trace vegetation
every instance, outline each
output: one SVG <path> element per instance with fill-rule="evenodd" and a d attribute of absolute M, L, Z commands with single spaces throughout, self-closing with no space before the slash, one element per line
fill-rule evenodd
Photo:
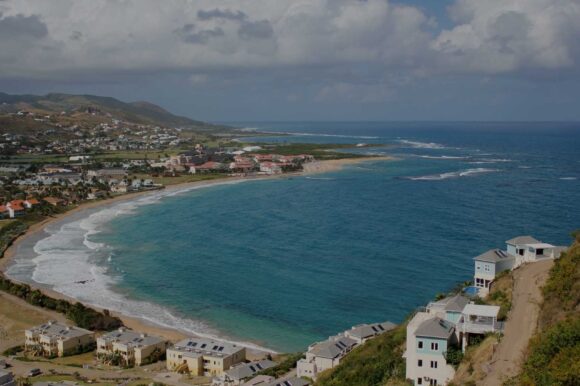
<path fill-rule="evenodd" d="M 571 247 L 555 262 L 543 291 L 544 300 L 541 307 L 538 330 L 536 334 L 531 341 L 526 356 L 521 374 L 507 382 L 508 385 L 538 386 L 559 385 L 580 385 L 580 236 L 580 232 L 574 232 L 575 240 Z"/>
<path fill-rule="evenodd" d="M 364 386 L 406 384 L 405 379 L 405 361 L 402 357 L 406 338 L 406 324 L 402 324 L 393 330 L 383 334 L 369 341 L 355 349 L 347 356 L 341 362 L 338 366 L 321 374 L 316 385 L 321 386 Z"/>
<path fill-rule="evenodd" d="M 260 375 L 265 375 L 272 376 L 277 378 L 287 373 L 291 370 L 296 367 L 296 362 L 301 359 L 304 358 L 304 354 L 300 352 L 300 353 L 289 354 L 283 357 L 279 364 L 270 368 L 264 370 L 258 373 Z"/>
<path fill-rule="evenodd" d="M 264 149 L 254 152 L 265 154 L 274 153 L 284 155 L 290 155 L 309 154 L 318 160 L 351 158 L 368 157 L 368 155 L 362 154 L 350 153 L 346 151 L 336 151 L 342 149 L 353 149 L 353 145 L 349 144 L 320 144 L 298 143 L 287 143 L 271 145 L 260 144 L 255 144 L 262 147 Z"/>
<path fill-rule="evenodd" d="M 20 298 L 32 305 L 59 312 L 63 314 L 81 328 L 100 331 L 109 331 L 121 327 L 122 323 L 119 318 L 111 316 L 107 310 L 101 312 L 97 311 L 78 302 L 72 303 L 63 299 L 56 299 L 46 295 L 40 291 L 25 284 L 15 283 L 0 275 L 0 290 Z"/>
<path fill-rule="evenodd" d="M 26 231 L 28 227 L 24 222 L 16 220 L 5 220 L 8 222 L 4 223 L 4 221 L 0 222 L 1 226 L 0 231 L 0 256 L 2 256 L 5 251 L 12 243 L 15 239 Z"/>
<path fill-rule="evenodd" d="M 2 354 L 4 356 L 12 356 L 17 354 L 20 352 L 24 351 L 24 346 L 20 345 L 5 349 Z"/>

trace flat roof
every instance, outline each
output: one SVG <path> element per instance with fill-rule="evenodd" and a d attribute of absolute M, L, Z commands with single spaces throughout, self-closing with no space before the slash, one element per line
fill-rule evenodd
<path fill-rule="evenodd" d="M 519 236 L 506 241 L 507 244 L 515 245 L 528 244 L 539 243 L 540 241 L 536 239 L 531 236 L 527 235 L 528 236 Z"/>
<path fill-rule="evenodd" d="M 463 310 L 463 314 L 470 315 L 474 315 L 488 317 L 497 317 L 499 312 L 500 308 L 499 306 L 485 305 L 467 304 Z"/>
<path fill-rule="evenodd" d="M 545 249 L 552 248 L 556 247 L 552 245 L 547 243 L 537 243 L 533 244 L 527 244 L 528 247 L 532 247 L 536 249 Z"/>
<path fill-rule="evenodd" d="M 89 334 L 93 334 L 93 332 L 88 330 L 73 326 L 70 326 L 57 322 L 50 321 L 44 324 L 27 330 L 37 334 L 47 336 L 52 339 L 57 339 L 61 338 L 64 339 L 78 337 Z"/>
<path fill-rule="evenodd" d="M 160 343 L 165 340 L 161 338 L 156 336 L 151 336 L 134 331 L 128 330 L 122 328 L 103 335 L 98 339 L 102 339 L 108 342 L 116 342 L 122 344 L 136 346 L 145 346 L 152 345 Z"/>
<path fill-rule="evenodd" d="M 178 351 L 191 356 L 202 355 L 212 355 L 221 357 L 231 355 L 244 349 L 244 347 L 232 343 L 203 338 L 188 338 L 176 343 L 170 350 Z"/>

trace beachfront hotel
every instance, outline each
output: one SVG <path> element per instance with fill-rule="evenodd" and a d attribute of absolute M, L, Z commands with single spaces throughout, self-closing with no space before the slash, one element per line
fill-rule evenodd
<path fill-rule="evenodd" d="M 68 326 L 54 321 L 50 321 L 42 325 L 29 329 L 25 330 L 25 350 L 35 355 L 50 357 L 61 357 L 69 355 L 73 355 L 91 350 L 95 344 L 95 337 L 92 331 L 87 330 L 72 326 Z"/>
<path fill-rule="evenodd" d="M 491 286 L 497 275 L 504 271 L 511 270 L 516 268 L 525 263 L 532 263 L 549 259 L 554 259 L 559 258 L 561 254 L 566 248 L 541 242 L 531 236 L 519 236 L 506 241 L 506 250 L 494 249 L 488 251 L 474 258 L 474 284 L 478 291 L 479 296 L 484 297 L 488 294 Z"/>
<path fill-rule="evenodd" d="M 306 358 L 302 359 L 297 362 L 297 373 L 298 377 L 307 377 L 315 380 L 320 372 L 333 368 L 338 365 L 343 358 L 355 347 L 381 334 L 393 329 L 396 325 L 390 322 L 367 324 L 358 325 L 338 335 L 330 337 L 328 340 L 310 345 L 306 354 Z"/>
<path fill-rule="evenodd" d="M 119 329 L 105 334 L 97 338 L 97 357 L 103 362 L 130 367 L 135 366 L 139 366 L 155 362 L 165 355 L 167 347 L 167 341 L 161 338 L 125 329 L 124 327 Z"/>
<path fill-rule="evenodd" d="M 167 350 L 167 370 L 176 371 L 182 373 L 189 373 L 196 376 L 214 376 L 218 377 L 224 375 L 224 372 L 236 364 L 245 361 L 246 357 L 246 350 L 244 347 L 231 343 L 202 338 L 189 338 L 179 342 Z"/>
<path fill-rule="evenodd" d="M 225 371 L 224 375 L 214 380 L 213 385 L 216 386 L 238 386 L 253 377 L 259 372 L 272 367 L 278 363 L 265 359 L 263 360 L 238 364 Z"/>
<path fill-rule="evenodd" d="M 455 376 L 455 369 L 448 360 L 448 353 L 460 350 L 465 351 L 472 335 L 481 335 L 502 331 L 503 324 L 497 321 L 499 306 L 476 305 L 462 295 L 456 295 L 429 303 L 425 309 L 417 312 L 407 326 L 406 350 L 403 356 L 406 360 L 406 378 L 412 381 L 414 385 L 446 385 Z"/>

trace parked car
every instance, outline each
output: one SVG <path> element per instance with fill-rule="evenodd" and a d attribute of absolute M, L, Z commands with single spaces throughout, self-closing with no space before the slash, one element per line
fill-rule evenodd
<path fill-rule="evenodd" d="M 41 370 L 37 368 L 34 368 L 29 371 L 28 376 L 31 377 L 37 376 L 41 374 Z"/>

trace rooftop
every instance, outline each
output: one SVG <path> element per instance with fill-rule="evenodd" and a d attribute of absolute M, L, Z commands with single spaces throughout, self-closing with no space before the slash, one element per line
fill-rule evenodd
<path fill-rule="evenodd" d="M 473 315 L 487 317 L 496 317 L 496 319 L 500 309 L 500 306 L 481 305 L 471 304 L 467 304 L 462 312 L 466 315 Z"/>
<path fill-rule="evenodd" d="M 374 336 L 391 330 L 397 326 L 393 323 L 386 321 L 386 322 L 370 324 L 363 324 L 356 326 L 347 331 L 349 335 L 357 338 L 362 339 Z"/>
<path fill-rule="evenodd" d="M 514 257 L 510 255 L 506 252 L 502 250 L 498 249 L 492 249 L 474 258 L 474 260 L 496 263 L 496 262 L 505 261 L 510 259 L 514 259 Z"/>
<path fill-rule="evenodd" d="M 177 343 L 170 349 L 182 352 L 186 355 L 191 352 L 191 356 L 207 355 L 224 356 L 231 355 L 244 349 L 244 347 L 232 343 L 203 338 L 188 338 Z"/>
<path fill-rule="evenodd" d="M 454 328 L 453 324 L 442 319 L 437 317 L 434 317 L 421 323 L 415 332 L 415 336 L 430 337 L 444 339 L 448 339 L 453 333 L 455 328 Z"/>
<path fill-rule="evenodd" d="M 540 243 L 540 241 L 528 235 L 529 236 L 519 236 L 506 241 L 506 244 L 516 245 L 529 244 Z"/>
<path fill-rule="evenodd" d="M 72 326 L 68 326 L 57 322 L 50 321 L 45 324 L 27 330 L 33 333 L 47 336 L 52 339 L 61 339 L 79 337 L 88 334 L 94 333 L 91 331 Z"/>
<path fill-rule="evenodd" d="M 321 342 L 317 343 L 309 348 L 308 352 L 316 356 L 326 358 L 332 359 L 342 355 L 356 345 L 356 341 L 347 337 L 337 336 L 338 337 L 333 337 L 326 341 Z"/>
<path fill-rule="evenodd" d="M 234 380 L 239 380 L 251 377 L 258 372 L 276 365 L 276 363 L 272 361 L 268 360 L 263 360 L 255 362 L 245 363 L 235 366 L 231 368 L 225 372 L 226 376 Z"/>
<path fill-rule="evenodd" d="M 164 341 L 164 339 L 154 336 L 150 336 L 137 332 L 120 328 L 120 329 L 110 332 L 101 336 L 99 339 L 102 339 L 108 342 L 116 342 L 127 345 L 137 346 L 145 346 L 152 345 L 160 343 Z"/>
<path fill-rule="evenodd" d="M 435 302 L 430 303 L 429 306 L 436 306 L 437 308 L 442 307 L 445 311 L 456 312 L 461 312 L 464 308 L 470 301 L 470 299 L 460 294 L 458 294 L 453 296 L 447 297 Z"/>

